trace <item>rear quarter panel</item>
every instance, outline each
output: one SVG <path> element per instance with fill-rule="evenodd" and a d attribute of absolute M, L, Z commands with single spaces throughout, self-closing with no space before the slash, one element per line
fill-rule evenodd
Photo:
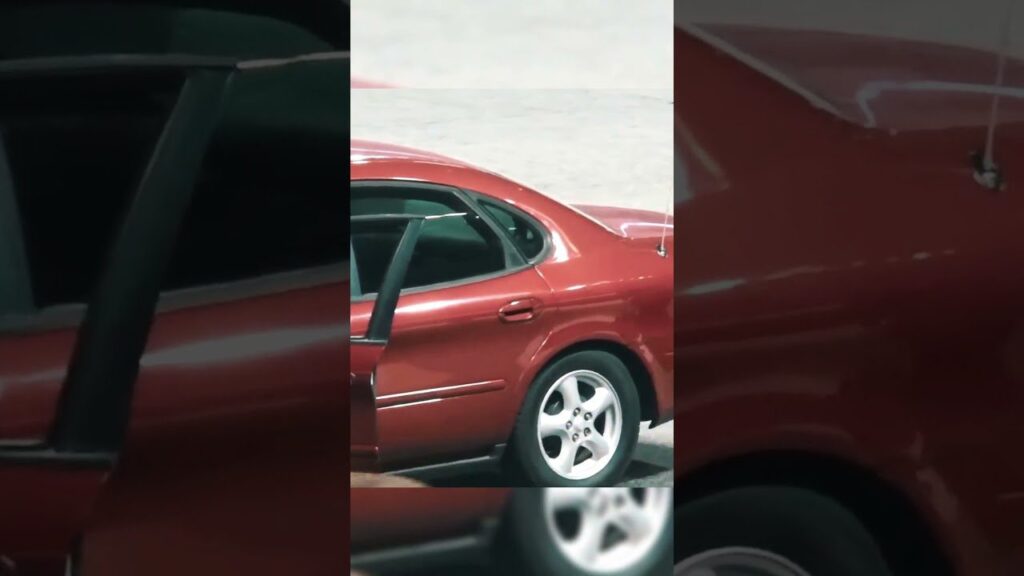
<path fill-rule="evenodd" d="M 932 527 L 961 574 L 1016 574 L 1024 570 L 1024 466 L 1015 455 L 1024 437 L 1020 416 L 1024 411 L 1024 299 L 1024 203 L 1019 179 L 995 195 L 974 183 L 966 158 L 984 139 L 984 126 L 895 134 L 852 126 L 808 105 L 801 97 L 677 30 L 677 66 L 703 81 L 688 83 L 676 105 L 688 162 L 716 176 L 691 181 L 692 195 L 677 201 L 676 217 L 682 234 L 677 294 L 680 382 L 676 389 L 680 443 L 676 453 L 676 472 L 681 478 L 711 462 L 775 449 L 838 457 L 872 472 L 902 492 Z M 1000 126 L 1000 155 L 1009 162 L 1024 153 L 1021 126 Z M 742 137 L 722 126 L 743 126 Z"/>
<path fill-rule="evenodd" d="M 606 237 L 599 246 L 591 246 L 583 256 L 562 262 L 555 259 L 543 263 L 537 268 L 552 288 L 557 322 L 521 383 L 524 390 L 544 365 L 560 352 L 579 342 L 602 340 L 624 345 L 638 356 L 652 378 L 657 398 L 658 420 L 671 418 L 673 402 L 674 323 L 672 245 L 673 236 L 666 237 L 669 250 L 667 258 L 656 254 L 657 239 L 647 238 L 629 240 L 598 229 Z"/>

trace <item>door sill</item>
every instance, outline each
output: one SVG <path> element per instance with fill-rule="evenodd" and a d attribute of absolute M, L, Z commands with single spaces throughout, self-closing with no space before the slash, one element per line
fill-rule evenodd
<path fill-rule="evenodd" d="M 358 553 L 351 556 L 351 567 L 369 573 L 382 573 L 401 572 L 414 569 L 418 571 L 433 568 L 443 568 L 452 564 L 484 564 L 488 559 L 498 524 L 497 519 L 490 519 L 483 522 L 478 533 L 456 538 L 432 541 L 423 543 Z"/>
<path fill-rule="evenodd" d="M 406 477 L 425 482 L 432 480 L 465 474 L 471 474 L 493 472 L 500 470 L 500 463 L 506 448 L 506 444 L 499 444 L 494 446 L 489 454 L 483 456 L 415 467 L 388 471 L 388 474 Z"/>

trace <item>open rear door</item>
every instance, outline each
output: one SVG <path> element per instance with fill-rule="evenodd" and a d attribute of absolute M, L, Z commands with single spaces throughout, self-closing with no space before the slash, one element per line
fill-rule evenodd
<path fill-rule="evenodd" d="M 356 217 L 351 220 L 351 248 L 350 281 L 352 288 L 352 299 L 373 299 L 374 307 L 365 333 L 352 335 L 350 339 L 350 360 L 351 466 L 353 470 L 366 470 L 375 468 L 377 453 L 376 417 L 374 371 L 387 344 L 402 284 L 423 224 L 422 217 L 400 216 Z M 389 253 L 393 254 L 386 266 L 374 266 L 366 259 Z"/>
<path fill-rule="evenodd" d="M 133 389 L 158 298 L 162 277 L 212 132 L 219 117 L 226 86 L 235 69 L 231 62 L 122 56 L 118 58 L 100 57 L 38 58 L 0 62 L 0 223 L 7 223 L 0 232 L 0 258 L 7 287 L 0 290 L 0 414 L 9 416 L 0 425 L 0 574 L 33 575 L 76 574 L 76 544 L 87 525 L 91 511 L 122 447 L 129 421 Z M 18 225 L 29 201 L 42 202 L 19 188 L 39 184 L 25 174 L 61 174 L 61 148 L 43 134 L 70 121 L 62 102 L 56 113 L 45 108 L 62 95 L 93 91 L 100 99 L 152 82 L 169 89 L 168 115 L 157 125 L 122 211 L 109 219 L 111 238 L 85 304 L 41 305 L 41 278 L 33 266 L 47 255 L 36 235 Z M 101 225 L 108 206 L 99 201 L 107 190 L 76 182 L 91 209 L 78 211 L 63 206 L 62 218 L 92 219 L 92 225 Z M 56 233 L 46 241 L 70 250 L 76 238 Z M 75 268 L 67 267 L 54 287 L 78 281 Z M 69 105 L 89 104 L 80 98 L 68 98 Z M 29 423 L 18 428 L 10 425 L 13 418 Z M 98 167 L 100 171 L 116 167 L 111 162 Z M 69 130 L 82 134 L 78 124 Z M 96 124 L 95 116 L 84 120 Z"/>
<path fill-rule="evenodd" d="M 348 51 L 349 8 L 336 0 L 126 0 L 113 3 L 105 0 L 0 0 L 0 576 L 77 575 L 76 551 L 91 514 L 124 446 L 141 355 L 145 350 L 163 277 L 229 87 L 249 70 L 283 65 L 289 60 L 331 58 Z M 272 85 L 259 96 L 246 98 L 243 104 L 256 111 L 285 93 Z M 260 119 L 268 125 L 295 120 L 266 113 Z"/>

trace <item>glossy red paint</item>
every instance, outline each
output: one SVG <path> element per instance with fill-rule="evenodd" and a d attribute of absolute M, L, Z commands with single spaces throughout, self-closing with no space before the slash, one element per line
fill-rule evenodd
<path fill-rule="evenodd" d="M 0 487 L 4 488 L 4 498 L 0 500 L 0 515 L 4 520 L 0 525 L 0 541 L 4 547 L 4 553 L 0 557 L 0 570 L 5 556 L 21 569 L 17 574 L 59 574 L 64 566 L 66 555 L 80 534 L 82 525 L 93 510 L 97 497 L 109 474 L 105 471 L 85 468 L 72 469 L 62 466 L 8 466 L 0 467 Z M 29 571 L 25 566 L 32 566 L 35 570 Z"/>
<path fill-rule="evenodd" d="M 384 348 L 384 343 L 352 342 L 350 348 L 350 449 L 353 466 L 357 468 L 365 468 L 374 464 L 377 458 L 376 438 L 377 434 L 375 414 L 375 400 L 373 392 L 373 374 Z"/>
<path fill-rule="evenodd" d="M 511 491 L 504 488 L 450 488 L 440 489 L 418 488 L 392 488 L 380 489 L 350 489 L 351 529 L 351 551 L 357 553 L 369 549 L 440 540 L 478 533 L 484 520 L 499 518 Z"/>
<path fill-rule="evenodd" d="M 42 441 L 48 432 L 55 409 L 57 400 L 76 338 L 76 328 L 57 328 L 43 331 L 28 331 L 15 335 L 0 335 L 0 436 L 0 440 Z"/>
<path fill-rule="evenodd" d="M 26 518 L 32 523 L 4 524 L 18 539 L 0 528 L 0 540 L 8 550 L 26 551 L 16 559 L 40 564 L 38 574 L 59 573 L 73 541 L 81 537 L 82 567 L 86 574 L 167 574 L 232 572 L 243 566 L 251 571 L 277 570 L 313 574 L 334 574 L 345 558 L 335 539 L 345 523 L 344 482 L 344 435 L 337 420 L 346 411 L 338 353 L 345 345 L 346 329 L 338 305 L 348 292 L 347 283 L 335 281 L 273 294 L 183 306 L 168 297 L 154 323 L 141 365 L 128 441 L 112 477 L 105 471 L 32 470 L 34 491 L 21 500 L 1 499 L 5 519 Z M 42 438 L 49 427 L 74 329 L 62 329 L 0 340 L 0 354 L 12 361 L 0 363 L 0 380 L 17 393 L 1 402 L 5 409 L 19 409 L 18 425 L 5 428 L 8 440 Z M 0 467 L 0 487 L 22 486 L 29 482 L 23 469 Z"/>
<path fill-rule="evenodd" d="M 374 142 L 351 142 L 351 177 L 353 181 L 418 181 L 453 186 L 483 194 L 511 204 L 533 216 L 550 232 L 552 249 L 543 261 L 514 273 L 480 281 L 401 295 L 390 341 L 376 373 L 376 421 L 381 469 L 478 454 L 508 439 L 527 388 L 542 367 L 556 355 L 573 345 L 597 342 L 614 345 L 640 360 L 654 384 L 649 416 L 660 422 L 672 416 L 672 310 L 671 227 L 667 233 L 668 259 L 657 255 L 658 239 L 646 233 L 651 225 L 663 230 L 665 215 L 611 208 L 588 208 L 595 218 L 494 173 L 434 153 Z M 529 322 L 502 322 L 498 314 L 504 305 L 532 298 L 536 314 Z M 357 301 L 351 304 L 352 335 L 360 335 L 366 328 L 373 302 Z M 462 387 L 426 401 L 395 403 L 393 398 L 420 398 L 419 392 L 452 387 Z"/>
<path fill-rule="evenodd" d="M 877 129 L 860 117 L 845 119 L 679 28 L 676 33 L 676 102 L 681 160 L 686 164 L 690 189 L 677 198 L 675 213 L 685 236 L 679 250 L 676 288 L 678 361 L 676 474 L 679 482 L 726 462 L 783 452 L 801 455 L 809 467 L 790 474 L 813 474 L 815 462 L 838 460 L 866 472 L 901 495 L 923 520 L 959 575 L 1024 573 L 1024 461 L 1019 456 L 1024 434 L 1024 168 L 1024 123 L 1020 123 L 1021 99 L 1003 99 L 1007 112 L 997 130 L 996 159 L 1005 168 L 1006 189 L 993 192 L 976 184 L 967 158 L 984 146 L 989 96 L 940 92 L 894 93 L 874 102 L 878 125 L 902 130 Z M 891 69 L 903 81 L 912 71 L 954 75 L 977 54 L 945 46 L 903 42 L 897 52 L 889 41 L 810 32 L 714 29 L 719 35 L 757 44 L 787 79 L 810 87 L 817 100 L 847 111 L 861 82 L 886 80 Z M 837 51 L 837 45 L 862 49 Z"/>
<path fill-rule="evenodd" d="M 346 331 L 339 304 L 347 293 L 347 283 L 335 282 L 258 297 L 165 311 L 157 316 L 141 366 L 129 439 L 116 473 L 101 498 L 83 542 L 83 566 L 86 574 L 160 574 L 203 573 L 229 573 L 244 568 L 253 573 L 333 574 L 343 563 L 343 552 L 336 544 L 345 522 L 344 483 L 344 431 L 339 416 L 344 413 L 343 368 L 337 354 L 344 348 Z"/>

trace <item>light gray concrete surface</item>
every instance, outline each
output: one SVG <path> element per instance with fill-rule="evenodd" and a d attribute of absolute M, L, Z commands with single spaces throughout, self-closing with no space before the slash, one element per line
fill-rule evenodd
<path fill-rule="evenodd" d="M 352 26 L 352 76 L 412 88 L 617 88 L 672 89 L 672 0 L 353 0 L 351 4 Z"/>
<path fill-rule="evenodd" d="M 566 203 L 590 203 L 664 211 L 671 210 L 673 188 L 672 91 L 566 90 L 401 90 L 353 90 L 351 98 L 352 137 L 415 147 L 458 158 L 499 173 Z"/>
<path fill-rule="evenodd" d="M 619 485 L 624 486 L 674 486 L 674 422 L 669 422 L 653 428 L 648 428 L 648 424 L 642 424 L 634 460 L 629 469 L 625 478 Z"/>

